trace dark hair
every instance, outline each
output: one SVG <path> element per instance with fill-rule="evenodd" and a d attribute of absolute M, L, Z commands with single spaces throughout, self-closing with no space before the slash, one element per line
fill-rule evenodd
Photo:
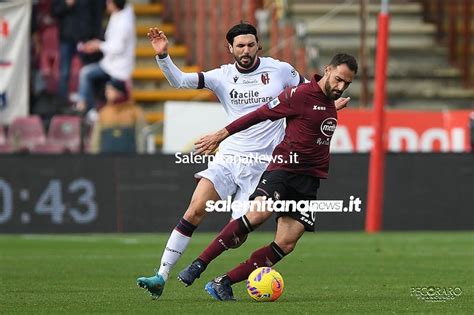
<path fill-rule="evenodd" d="M 334 56 L 330 62 L 330 65 L 336 67 L 342 64 L 346 64 L 350 70 L 352 70 L 356 75 L 358 70 L 358 65 L 356 59 L 351 55 L 344 53 L 339 53 Z"/>
<path fill-rule="evenodd" d="M 116 7 L 120 10 L 121 10 L 125 7 L 126 1 L 127 0 L 112 0 Z"/>
<path fill-rule="evenodd" d="M 257 31 L 256 28 L 252 25 L 248 23 L 242 22 L 236 25 L 235 25 L 227 32 L 226 37 L 228 43 L 232 45 L 235 37 L 241 35 L 245 35 L 250 34 L 255 36 L 257 43 L 258 41 Z"/>

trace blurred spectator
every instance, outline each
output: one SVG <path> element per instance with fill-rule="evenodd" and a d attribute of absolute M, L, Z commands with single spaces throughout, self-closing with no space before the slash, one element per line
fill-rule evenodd
<path fill-rule="evenodd" d="M 78 47 L 80 51 L 88 54 L 100 51 L 105 55 L 99 63 L 92 63 L 82 68 L 80 72 L 79 83 L 79 100 L 77 104 L 77 110 L 82 111 L 90 110 L 95 107 L 94 97 L 95 87 L 106 82 L 112 78 L 128 82 L 130 81 L 135 61 L 135 44 L 136 40 L 135 27 L 135 17 L 133 9 L 130 5 L 126 5 L 126 0 L 106 0 L 107 10 L 111 15 L 105 34 L 105 41 L 94 39 L 86 42 Z"/>
<path fill-rule="evenodd" d="M 91 146 L 91 152 L 96 153 L 127 152 L 131 153 L 136 152 L 142 153 L 144 150 L 144 142 L 140 133 L 145 126 L 144 113 L 140 107 L 131 102 L 129 90 L 124 81 L 116 80 L 112 80 L 106 83 L 105 92 L 107 103 L 99 112 L 99 116 L 93 130 Z"/>
<path fill-rule="evenodd" d="M 102 22 L 104 14 L 105 4 L 105 0 L 53 0 L 52 11 L 54 17 L 56 17 L 59 27 L 59 48 L 60 70 L 59 92 L 62 97 L 68 99 L 70 72 L 72 59 L 77 53 L 77 44 L 81 42 L 96 38 L 102 38 Z M 96 62 L 103 56 L 99 53 L 89 57 L 82 58 L 82 63 L 85 64 L 95 61 Z"/>
<path fill-rule="evenodd" d="M 51 14 L 52 10 L 52 0 L 33 0 L 32 4 L 31 31 L 32 35 L 31 40 L 31 69 L 30 92 L 30 113 L 41 117 L 46 126 L 52 116 L 61 112 L 68 105 L 66 101 L 57 95 L 59 82 L 59 61 L 58 28 L 55 20 Z"/>
<path fill-rule="evenodd" d="M 33 102 L 35 97 L 45 90 L 51 93 L 56 93 L 59 78 L 58 71 L 58 62 L 56 46 L 56 42 L 50 43 L 51 34 L 55 35 L 57 30 L 55 19 L 51 15 L 51 0 L 33 0 L 31 27 L 32 36 L 31 55 L 32 75 L 31 86 Z"/>

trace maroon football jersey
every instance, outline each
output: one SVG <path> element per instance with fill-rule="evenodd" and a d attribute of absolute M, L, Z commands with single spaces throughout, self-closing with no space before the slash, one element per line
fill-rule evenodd
<path fill-rule="evenodd" d="M 238 132 L 267 119 L 274 120 L 285 118 L 287 125 L 283 141 L 274 149 L 272 160 L 266 170 L 285 170 L 290 172 L 310 175 L 321 178 L 327 178 L 328 174 L 330 156 L 329 152 L 330 142 L 337 125 L 337 113 L 334 101 L 327 97 L 318 85 L 321 76 L 315 75 L 310 82 L 291 88 L 285 89 L 278 97 L 254 111 L 236 120 L 225 128 L 232 134 Z"/>

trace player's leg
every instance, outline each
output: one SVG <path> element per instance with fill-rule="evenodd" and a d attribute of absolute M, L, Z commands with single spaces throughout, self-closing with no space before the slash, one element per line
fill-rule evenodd
<path fill-rule="evenodd" d="M 232 219 L 237 219 L 243 216 L 249 211 L 250 207 L 249 203 L 252 198 L 251 197 L 257 188 L 261 178 L 269 163 L 263 161 L 255 160 L 248 163 L 239 165 L 239 169 L 237 171 L 239 175 L 236 181 L 238 188 L 233 199 L 234 203 L 232 209 Z M 239 248 L 246 240 L 248 235 L 246 235 L 237 241 L 232 248 Z"/>
<path fill-rule="evenodd" d="M 220 233 L 201 254 L 199 258 L 203 263 L 208 264 L 226 250 L 234 247 L 236 243 L 263 223 L 272 215 L 272 209 L 267 209 L 267 200 L 277 195 L 279 199 L 286 200 L 289 196 L 289 192 L 286 185 L 286 172 L 276 171 L 265 171 L 262 175 L 259 183 L 255 191 L 249 198 L 253 201 L 248 212 L 241 217 L 227 224 Z"/>
<path fill-rule="evenodd" d="M 224 160 L 223 163 L 225 170 L 230 172 L 233 183 L 237 188 L 233 197 L 232 212 L 232 219 L 237 220 L 243 216 L 249 209 L 249 198 L 255 190 L 266 167 L 267 163 L 254 163 L 242 164 Z M 178 274 L 178 279 L 186 286 L 192 285 L 195 280 L 204 272 L 208 264 L 213 258 L 199 256 L 189 265 Z M 238 232 L 234 238 L 225 245 L 231 248 L 238 248 L 246 239 L 249 231 L 245 230 L 242 233 Z M 212 242 L 203 253 L 210 252 L 210 255 L 216 255 L 216 258 L 222 251 L 222 244 L 217 244 Z M 216 249 L 216 245 L 221 247 Z"/>
<path fill-rule="evenodd" d="M 271 216 L 271 212 L 264 211 L 266 212 L 249 211 L 247 214 L 235 220 L 230 221 L 221 231 L 218 235 L 198 257 L 187 267 L 178 274 L 178 279 L 187 286 L 191 285 L 205 270 L 210 262 L 216 258 L 226 250 L 239 247 L 236 244 L 241 244 L 243 239 L 246 239 L 247 235 L 264 222 Z M 261 202 L 261 197 L 257 197 L 252 204 L 256 210 L 257 204 Z"/>
<path fill-rule="evenodd" d="M 202 221 L 207 213 L 205 210 L 206 206 L 206 201 L 211 200 L 215 201 L 220 200 L 220 197 L 216 191 L 212 182 L 206 178 L 202 178 L 199 182 L 194 192 L 189 205 L 184 215 L 180 220 L 171 235 L 166 245 L 161 261 L 160 269 L 158 273 L 162 275 L 167 279 L 171 270 L 175 265 L 187 247 L 192 237 L 193 232 Z"/>
<path fill-rule="evenodd" d="M 247 279 L 251 272 L 260 267 L 270 267 L 276 264 L 285 256 L 292 252 L 305 230 L 305 226 L 293 218 L 288 216 L 281 216 L 278 220 L 276 236 L 274 241 L 268 245 L 257 250 L 252 253 L 248 260 L 240 264 L 222 276 L 216 277 L 214 280 L 207 283 L 205 288 L 208 293 L 216 299 L 223 301 L 234 300 L 232 289 L 232 285 Z"/>
<path fill-rule="evenodd" d="M 272 211 L 259 211 L 256 209 L 262 209 L 265 205 L 265 199 L 259 195 L 252 203 L 251 208 L 248 213 L 237 219 L 230 222 L 223 228 L 219 234 L 199 256 L 199 257 L 204 263 L 208 264 L 216 258 L 223 252 L 232 248 L 236 248 L 236 244 L 240 243 L 240 239 L 247 237 L 247 235 L 257 228 L 267 220 L 272 215 Z"/>
<path fill-rule="evenodd" d="M 165 283 L 169 276 L 170 271 L 174 267 L 189 244 L 194 231 L 203 219 L 206 214 L 205 207 L 206 200 L 212 200 L 216 201 L 221 199 L 216 191 L 212 182 L 206 178 L 202 178 L 199 182 L 194 192 L 190 203 L 183 218 L 181 218 L 177 225 L 170 235 L 161 259 L 160 267 L 156 275 L 151 277 L 141 277 L 137 279 L 137 284 L 141 287 L 147 289 L 154 298 L 158 298 L 162 293 Z"/>
<path fill-rule="evenodd" d="M 160 267 L 156 275 L 152 277 L 142 277 L 137 279 L 137 284 L 142 287 L 146 288 L 152 295 L 155 298 L 159 297 L 162 293 L 165 282 L 168 278 L 170 271 L 176 264 L 188 245 L 194 231 L 206 215 L 206 201 L 211 200 L 216 201 L 222 199 L 222 197 L 231 195 L 235 192 L 236 186 L 232 179 L 228 167 L 222 159 L 216 159 L 209 163 L 209 167 L 205 170 L 196 174 L 195 177 L 200 180 L 196 188 L 191 201 L 187 209 L 183 218 L 181 218 L 176 227 L 171 234 L 166 246 L 161 260 Z M 199 277 L 199 274 L 195 275 L 192 271 L 193 277 Z"/>

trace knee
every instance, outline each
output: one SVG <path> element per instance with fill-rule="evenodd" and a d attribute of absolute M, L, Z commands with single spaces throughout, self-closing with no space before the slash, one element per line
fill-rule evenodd
<path fill-rule="evenodd" d="M 79 81 L 81 82 L 85 82 L 83 81 L 87 80 L 87 76 L 88 76 L 87 72 L 85 68 L 82 68 L 79 73 Z"/>
<path fill-rule="evenodd" d="M 83 66 L 79 72 L 79 79 L 82 80 L 88 80 L 91 75 L 92 72 L 94 67 L 93 66 L 91 63 L 90 65 Z"/>
<path fill-rule="evenodd" d="M 252 208 L 252 211 L 247 212 L 245 215 L 247 218 L 253 229 L 257 228 L 258 227 L 266 221 L 272 214 L 272 212 L 268 211 L 254 211 Z"/>
<path fill-rule="evenodd" d="M 294 242 L 283 240 L 283 241 L 275 242 L 285 254 L 286 255 L 287 255 L 293 251 L 296 245 L 296 242 Z"/>
<path fill-rule="evenodd" d="M 185 213 L 184 218 L 189 222 L 195 225 L 197 225 L 202 221 L 206 214 L 205 207 L 205 202 L 197 198 L 193 198 L 190 203 Z"/>

